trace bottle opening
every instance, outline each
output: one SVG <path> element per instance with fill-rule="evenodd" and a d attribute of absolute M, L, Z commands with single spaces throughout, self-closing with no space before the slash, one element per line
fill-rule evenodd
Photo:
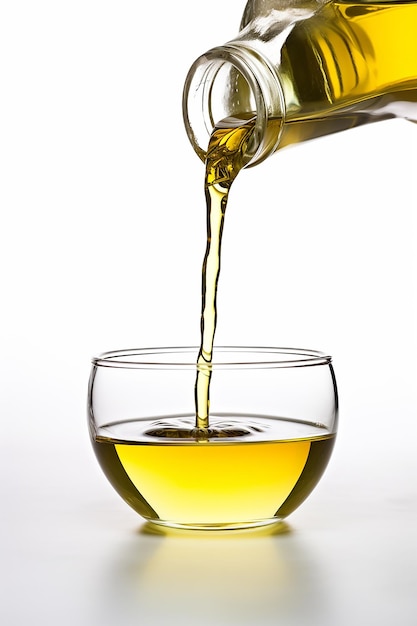
<path fill-rule="evenodd" d="M 255 117 L 255 129 L 245 157 L 245 167 L 259 163 L 277 149 L 281 134 L 285 107 L 282 89 L 276 74 L 266 61 L 257 52 L 236 44 L 228 44 L 222 47 L 215 48 L 198 58 L 190 69 L 185 82 L 183 96 L 183 110 L 184 122 L 189 139 L 195 151 L 201 159 L 205 160 L 210 137 L 215 127 L 226 118 L 239 118 L 246 120 Z"/>

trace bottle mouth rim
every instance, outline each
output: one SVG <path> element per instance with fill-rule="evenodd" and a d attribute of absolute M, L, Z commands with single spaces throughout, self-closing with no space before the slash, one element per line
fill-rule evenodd
<path fill-rule="evenodd" d="M 305 367 L 328 365 L 332 362 L 332 357 L 326 353 L 315 350 L 296 348 L 264 347 L 247 346 L 219 346 L 214 348 L 213 361 L 208 366 L 213 369 L 267 369 Z M 197 368 L 198 346 L 179 346 L 175 347 L 159 347 L 118 350 L 105 352 L 92 358 L 92 365 L 98 367 L 133 369 L 171 369 L 180 370 Z"/>
<path fill-rule="evenodd" d="M 217 124 L 227 117 L 241 118 L 246 120 L 252 115 L 255 119 L 253 136 L 244 157 L 244 167 L 248 167 L 259 163 L 276 150 L 280 141 L 284 120 L 285 104 L 284 93 L 278 76 L 266 58 L 257 51 L 241 43 L 234 42 L 210 50 L 198 58 L 191 67 L 184 83 L 182 108 L 184 124 L 192 146 L 201 160 L 205 160 L 210 137 Z M 238 111 L 234 105 L 233 110 L 228 110 L 228 103 L 216 89 L 216 83 L 220 83 L 223 76 L 222 71 L 232 67 L 245 82 L 249 89 L 251 106 Z M 214 110 L 221 99 L 224 110 L 223 115 L 216 115 Z M 275 122 L 272 126 L 268 123 L 272 120 Z M 232 89 L 230 84 L 227 89 Z"/>

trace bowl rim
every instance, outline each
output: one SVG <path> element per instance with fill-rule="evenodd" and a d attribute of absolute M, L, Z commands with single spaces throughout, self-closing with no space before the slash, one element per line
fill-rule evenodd
<path fill-rule="evenodd" d="M 324 352 L 310 349 L 261 346 L 215 346 L 213 350 L 213 358 L 211 362 L 197 365 L 197 359 L 199 351 L 199 346 L 167 346 L 158 347 L 116 350 L 108 351 L 92 357 L 91 361 L 94 367 L 133 369 L 195 369 L 199 367 L 218 369 L 255 369 L 305 367 L 328 365 L 332 362 L 332 357 Z M 233 358 L 225 358 L 232 354 Z"/>

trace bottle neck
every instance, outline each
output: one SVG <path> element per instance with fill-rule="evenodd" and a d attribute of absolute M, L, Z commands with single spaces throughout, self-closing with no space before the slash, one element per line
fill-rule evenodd
<path fill-rule="evenodd" d="M 256 51 L 239 42 L 232 42 L 212 49 L 197 59 L 190 69 L 185 82 L 183 94 L 183 112 L 184 122 L 189 139 L 195 151 L 201 159 L 205 160 L 211 134 L 218 123 L 230 117 L 246 119 L 255 117 L 255 127 L 251 142 L 245 155 L 245 167 L 260 163 L 278 148 L 284 122 L 285 103 L 282 86 L 277 74 L 266 58 Z"/>

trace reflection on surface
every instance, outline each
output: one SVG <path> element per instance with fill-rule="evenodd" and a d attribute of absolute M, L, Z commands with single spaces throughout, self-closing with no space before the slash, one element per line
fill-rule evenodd
<path fill-rule="evenodd" d="M 325 607 L 325 597 L 321 596 L 319 572 L 298 537 L 286 523 L 275 526 L 247 531 L 190 531 L 167 529 L 149 524 L 143 525 L 125 548 L 113 556 L 104 589 L 100 589 L 103 624 L 127 623 L 215 625 L 276 624 L 284 620 L 286 625 L 308 623 L 319 603 L 321 616 Z"/>

